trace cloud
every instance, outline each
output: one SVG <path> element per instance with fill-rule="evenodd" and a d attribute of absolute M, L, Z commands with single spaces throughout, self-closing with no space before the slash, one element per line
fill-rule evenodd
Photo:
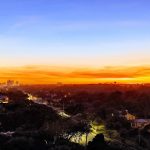
<path fill-rule="evenodd" d="M 80 71 L 74 72 L 70 74 L 72 76 L 70 77 L 74 77 L 91 78 L 134 78 L 146 76 L 150 76 L 150 67 L 144 67 L 138 66 L 140 67 L 106 67 L 98 70 L 94 70 Z"/>
<path fill-rule="evenodd" d="M 93 83 L 107 81 L 117 81 L 126 80 L 127 83 L 130 79 L 130 81 L 145 82 L 150 82 L 150 66 L 141 66 L 125 67 L 127 66 L 121 67 L 122 66 L 116 67 L 106 67 L 98 69 L 94 69 L 90 68 L 86 69 L 87 68 L 82 68 L 76 69 L 78 68 L 71 68 L 69 71 L 68 68 L 55 67 L 45 66 L 46 67 L 38 66 L 26 66 L 26 67 L 6 68 L 1 68 L 0 71 L 0 79 L 4 81 L 5 80 L 10 79 L 17 80 L 23 83 L 34 84 L 45 84 L 56 83 L 59 81 L 66 83 Z M 146 81 L 144 80 L 146 77 Z"/>

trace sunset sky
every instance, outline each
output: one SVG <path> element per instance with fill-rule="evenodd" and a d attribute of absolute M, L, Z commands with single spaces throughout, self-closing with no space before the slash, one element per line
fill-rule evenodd
<path fill-rule="evenodd" d="M 150 1 L 148 0 L 1 0 L 0 5 L 0 82 L 10 79 L 18 80 L 23 83 L 39 84 L 63 82 L 64 83 L 88 83 L 111 82 L 117 81 L 123 83 L 150 83 Z"/>

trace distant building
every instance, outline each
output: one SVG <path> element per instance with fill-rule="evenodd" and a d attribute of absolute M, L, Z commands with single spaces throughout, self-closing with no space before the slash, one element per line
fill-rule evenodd
<path fill-rule="evenodd" d="M 18 81 L 11 80 L 7 80 L 6 84 L 4 84 L 5 86 L 10 87 L 16 87 L 20 85 Z"/>
<path fill-rule="evenodd" d="M 64 84 L 61 82 L 57 82 L 57 86 L 62 86 Z"/>
<path fill-rule="evenodd" d="M 15 84 L 15 86 L 19 86 L 20 85 L 18 81 L 16 81 Z"/>
<path fill-rule="evenodd" d="M 15 84 L 14 80 L 7 80 L 7 86 L 14 86 Z"/>

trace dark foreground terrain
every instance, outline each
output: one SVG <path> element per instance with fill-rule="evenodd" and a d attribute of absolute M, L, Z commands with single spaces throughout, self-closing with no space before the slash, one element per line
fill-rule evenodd
<path fill-rule="evenodd" d="M 150 138 L 150 124 L 144 124 L 140 127 L 132 127 L 131 125 L 135 120 L 135 118 L 146 120 L 150 119 L 150 100 L 149 87 L 139 87 L 134 87 L 118 89 L 103 91 L 98 89 L 94 92 L 87 91 L 88 87 L 84 90 L 80 90 L 78 89 L 76 92 L 72 92 L 72 87 L 70 91 L 67 86 L 63 92 L 61 89 L 62 87 L 56 88 L 51 88 L 47 87 L 43 89 L 43 87 L 34 88 L 30 87 L 21 87 L 18 89 L 13 88 L 7 89 L 2 89 L 0 95 L 5 98 L 7 97 L 8 101 L 1 100 L 0 109 L 0 150 L 80 150 L 84 149 L 91 150 L 149 150 L 150 146 L 149 142 Z M 133 116 L 130 118 L 126 117 L 126 113 Z"/>

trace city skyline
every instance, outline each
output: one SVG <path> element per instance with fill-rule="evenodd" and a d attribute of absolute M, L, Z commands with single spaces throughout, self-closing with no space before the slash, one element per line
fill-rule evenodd
<path fill-rule="evenodd" d="M 45 0 L 28 0 L 24 1 L 10 0 L 1 1 L 0 10 L 0 17 L 1 21 L 0 28 L 0 77 L 2 81 L 9 79 L 17 80 L 24 83 L 38 84 L 53 83 L 61 82 L 66 83 L 89 83 L 110 82 L 133 83 L 150 83 L 150 47 L 149 43 L 150 39 L 150 13 L 149 6 L 150 2 L 147 0 L 125 0 L 121 1 L 117 0 L 96 0 L 92 1 L 88 0 L 57 0 L 53 1 Z"/>

